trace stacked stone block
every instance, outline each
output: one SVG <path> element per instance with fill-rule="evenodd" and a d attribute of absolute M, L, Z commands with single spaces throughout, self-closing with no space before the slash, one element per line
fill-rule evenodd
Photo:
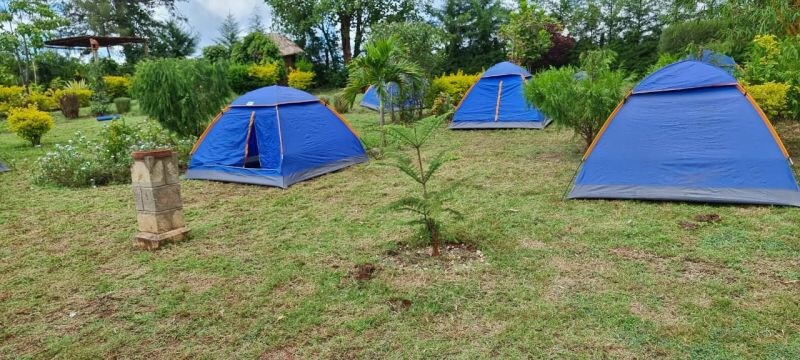
<path fill-rule="evenodd" d="M 158 249 L 163 243 L 183 240 L 188 234 L 189 230 L 186 226 L 182 208 L 179 179 L 179 171 L 175 154 L 169 150 L 133 152 L 134 162 L 131 169 L 133 193 L 136 205 L 139 231 L 134 237 L 134 245 L 140 248 L 150 250 Z"/>

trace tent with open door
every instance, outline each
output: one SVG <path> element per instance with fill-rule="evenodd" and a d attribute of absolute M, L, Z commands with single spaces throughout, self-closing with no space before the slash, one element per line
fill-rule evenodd
<path fill-rule="evenodd" d="M 688 60 L 669 65 L 655 72 L 640 82 L 611 115 L 587 151 L 568 198 L 606 198 L 787 205 L 800 206 L 800 191 L 791 168 L 788 153 L 768 119 L 745 89 L 731 76 L 721 69 L 701 62 Z"/>
<path fill-rule="evenodd" d="M 541 129 L 547 126 L 550 121 L 539 110 L 527 103 L 523 93 L 526 80 L 532 76 L 528 71 L 510 62 L 502 62 L 493 66 L 484 72 L 479 79 L 466 93 L 457 107 L 449 129 L 481 129 L 522 128 Z"/>
<path fill-rule="evenodd" d="M 290 87 L 270 86 L 249 92 L 234 100 L 209 126 L 195 144 L 187 173 L 188 179 L 202 179 L 276 186 L 285 188 L 297 182 L 369 160 L 356 133 L 342 117 L 311 94 Z"/>
<path fill-rule="evenodd" d="M 388 112 L 392 110 L 399 111 L 406 109 L 417 109 L 422 107 L 422 101 L 420 96 L 408 96 L 404 99 L 402 99 L 400 89 L 396 83 L 393 82 L 388 84 L 387 89 L 389 96 L 388 102 L 384 106 L 384 111 Z M 375 111 L 379 111 L 380 100 L 374 86 L 370 86 L 365 93 L 359 105 Z M 401 107 L 400 104 L 404 104 Z"/>

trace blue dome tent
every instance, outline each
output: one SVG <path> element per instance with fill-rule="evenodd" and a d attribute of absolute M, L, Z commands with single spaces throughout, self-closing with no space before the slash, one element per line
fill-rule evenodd
<path fill-rule="evenodd" d="M 719 68 L 700 62 L 687 60 L 668 65 L 641 81 L 611 115 L 585 154 L 569 198 L 607 198 L 785 205 L 800 206 L 800 191 L 791 168 L 788 153 L 768 119 L 755 102 L 737 80 Z"/>
<path fill-rule="evenodd" d="M 403 101 L 400 98 L 400 91 L 398 85 L 395 83 L 388 83 L 388 92 L 390 96 L 389 102 L 384 105 L 384 111 L 391 111 L 389 110 L 399 111 L 405 109 L 419 109 L 422 105 L 421 97 L 410 97 Z M 359 105 L 375 111 L 379 111 L 380 102 L 377 92 L 373 86 L 370 86 L 365 93 Z M 399 106 L 400 102 L 404 103 L 403 107 Z"/>
<path fill-rule="evenodd" d="M 712 65 L 716 66 L 726 71 L 728 74 L 733 75 L 737 66 L 736 62 L 732 57 L 722 54 L 713 51 L 708 49 L 703 49 L 700 56 L 693 55 L 689 55 L 686 59 L 700 61 Z"/>
<path fill-rule="evenodd" d="M 195 144 L 187 173 L 187 178 L 213 180 L 275 186 L 285 188 L 297 182 L 369 160 L 356 133 L 344 119 L 311 94 L 290 87 L 270 86 L 251 91 L 238 98 L 213 121 Z"/>
<path fill-rule="evenodd" d="M 510 62 L 502 62 L 493 66 L 484 72 L 481 77 L 465 94 L 455 112 L 449 129 L 480 129 L 521 128 L 542 129 L 548 125 L 549 121 L 538 109 L 529 105 L 524 98 L 523 90 L 526 80 L 532 76 L 529 72 Z"/>

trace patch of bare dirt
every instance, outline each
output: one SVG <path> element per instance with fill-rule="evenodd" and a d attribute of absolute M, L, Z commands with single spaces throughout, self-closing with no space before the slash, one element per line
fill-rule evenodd
<path fill-rule="evenodd" d="M 394 312 L 400 312 L 408 310 L 411 307 L 412 303 L 410 300 L 403 298 L 391 298 L 393 299 L 389 299 L 388 304 L 390 309 Z"/>
<path fill-rule="evenodd" d="M 534 249 L 539 250 L 548 248 L 547 244 L 541 241 L 526 238 L 521 241 L 521 243 L 522 247 L 528 249 Z"/>
<path fill-rule="evenodd" d="M 366 281 L 370 280 L 374 277 L 376 272 L 379 269 L 373 264 L 369 263 L 360 264 L 356 265 L 354 270 L 352 274 L 355 279 L 359 281 Z"/>
<path fill-rule="evenodd" d="M 440 256 L 434 258 L 430 254 L 430 248 L 426 247 L 422 248 L 415 248 L 405 245 L 401 245 L 396 249 L 387 251 L 385 258 L 386 262 L 400 268 L 425 269 L 442 269 L 446 270 L 457 269 L 462 269 L 486 262 L 485 256 L 482 252 L 471 245 L 465 244 L 444 244 L 440 250 Z"/>
<path fill-rule="evenodd" d="M 640 318 L 654 323 L 661 326 L 672 327 L 682 326 L 686 324 L 686 319 L 678 313 L 677 308 L 673 305 L 668 304 L 657 309 L 652 309 L 639 302 L 635 301 L 630 304 L 629 311 L 634 315 Z"/>
<path fill-rule="evenodd" d="M 675 257 L 665 257 L 639 250 L 627 248 L 617 248 L 609 251 L 613 254 L 621 257 L 646 263 L 654 272 L 664 275 L 670 273 L 669 266 L 670 262 L 679 263 L 683 280 L 689 281 L 693 281 L 705 279 L 722 279 L 729 283 L 735 282 L 737 278 L 732 271 L 723 265 L 704 261 Z"/>
<path fill-rule="evenodd" d="M 259 358 L 262 360 L 288 360 L 301 359 L 297 354 L 297 349 L 289 345 L 269 350 L 263 353 Z"/>
<path fill-rule="evenodd" d="M 713 214 L 699 214 L 695 216 L 694 217 L 694 221 L 704 223 L 717 223 L 721 221 L 722 219 L 720 215 L 711 213 Z"/>
<path fill-rule="evenodd" d="M 682 229 L 689 230 L 694 230 L 699 228 L 699 225 L 689 221 L 683 220 L 678 223 L 678 224 Z"/>

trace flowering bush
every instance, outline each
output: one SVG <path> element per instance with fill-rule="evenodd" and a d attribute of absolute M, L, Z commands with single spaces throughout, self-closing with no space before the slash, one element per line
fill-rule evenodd
<path fill-rule="evenodd" d="M 7 120 L 9 129 L 20 137 L 30 142 L 33 146 L 40 145 L 41 137 L 53 127 L 54 123 L 52 116 L 45 112 L 38 110 L 35 106 L 31 105 L 26 108 L 13 108 L 9 110 Z"/>
<path fill-rule="evenodd" d="M 24 88 L 20 86 L 0 86 L 0 113 L 5 114 L 12 108 L 22 107 L 25 103 Z"/>
<path fill-rule="evenodd" d="M 92 91 L 89 89 L 62 89 L 55 91 L 53 96 L 56 101 L 60 103 L 61 97 L 67 94 L 75 95 L 78 99 L 79 105 L 82 107 L 88 106 L 90 102 L 92 95 Z"/>
<path fill-rule="evenodd" d="M 180 138 L 166 131 L 153 120 L 137 125 L 131 125 L 122 120 L 114 120 L 102 129 L 97 139 L 89 139 L 82 132 L 77 132 L 74 137 L 65 144 L 57 144 L 54 149 L 38 159 L 34 172 L 34 182 L 41 184 L 50 184 L 71 187 L 96 186 L 118 183 L 126 183 L 130 181 L 129 170 L 132 160 L 130 155 L 132 151 L 162 148 L 171 148 L 178 154 L 179 164 L 185 166 L 195 138 Z"/>
<path fill-rule="evenodd" d="M 26 104 L 33 105 L 40 110 L 45 111 L 52 111 L 58 109 L 59 107 L 55 98 L 50 90 L 43 92 L 33 91 L 26 97 L 25 102 Z"/>
<path fill-rule="evenodd" d="M 425 99 L 425 107 L 431 107 L 434 101 L 439 94 L 443 92 L 449 95 L 452 104 L 456 105 L 462 98 L 470 88 L 479 78 L 481 74 L 465 74 L 460 69 L 457 73 L 439 76 L 432 81 Z"/>
<path fill-rule="evenodd" d="M 259 84 L 259 86 L 268 86 L 277 84 L 280 79 L 280 64 L 276 61 L 264 64 L 253 64 L 248 66 L 248 76 L 256 80 Z"/>
<path fill-rule="evenodd" d="M 453 105 L 451 100 L 448 94 L 444 92 L 440 92 L 436 97 L 431 107 L 431 115 L 440 115 L 445 114 L 449 112 L 453 109 Z"/>
<path fill-rule="evenodd" d="M 105 76 L 102 78 L 106 88 L 107 95 L 112 98 L 127 97 L 129 96 L 130 92 L 131 81 L 128 77 L 120 76 Z"/>
<path fill-rule="evenodd" d="M 774 120 L 784 119 L 788 114 L 789 107 L 788 96 L 791 86 L 787 84 L 772 82 L 768 82 L 760 85 L 750 85 L 746 87 L 750 94 L 759 105 L 769 119 Z"/>
<path fill-rule="evenodd" d="M 311 71 L 304 71 L 293 69 L 288 73 L 288 85 L 294 88 L 305 90 L 309 89 L 313 84 L 315 73 Z"/>

